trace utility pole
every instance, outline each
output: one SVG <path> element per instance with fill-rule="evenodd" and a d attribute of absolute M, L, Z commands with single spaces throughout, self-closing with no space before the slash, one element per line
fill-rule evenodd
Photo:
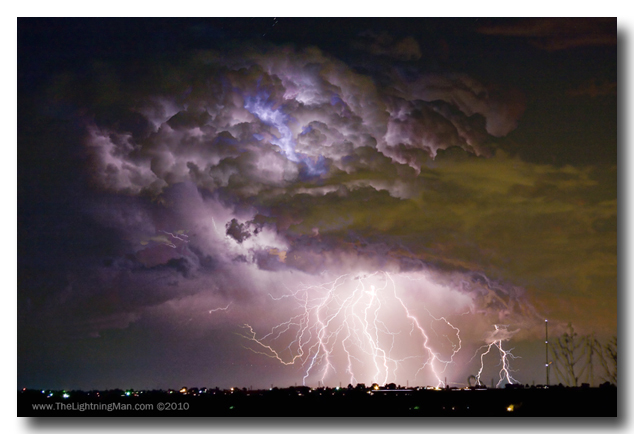
<path fill-rule="evenodd" d="M 546 369 L 546 385 L 549 386 L 549 368 L 550 362 L 549 364 L 548 345 L 548 321 L 546 318 L 545 323 L 545 329 L 546 337 L 545 341 L 546 359 L 545 367 Z"/>

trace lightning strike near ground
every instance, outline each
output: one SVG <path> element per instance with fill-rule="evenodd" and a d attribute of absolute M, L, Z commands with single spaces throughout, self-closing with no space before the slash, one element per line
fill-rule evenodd
<path fill-rule="evenodd" d="M 511 385 L 519 382 L 513 378 L 511 374 L 513 371 L 510 367 L 510 360 L 518 358 L 511 353 L 512 349 L 507 350 L 503 349 L 502 344 L 503 340 L 509 339 L 506 337 L 503 339 L 497 339 L 479 348 L 472 359 L 476 357 L 479 350 L 487 349 L 480 354 L 480 368 L 476 376 L 477 384 L 484 384 L 481 380 L 481 376 L 485 367 L 485 356 L 491 352 L 492 348 L 498 349 L 499 357 L 499 364 L 496 366 L 500 366 L 499 375 L 499 380 L 495 386 L 498 387 L 505 381 Z M 496 331 L 491 335 L 495 338 L 506 327 L 502 326 L 494 325 Z"/>
<path fill-rule="evenodd" d="M 421 321 L 407 306 L 399 295 L 397 286 L 392 276 L 385 271 L 367 275 L 342 275 L 331 282 L 315 286 L 306 286 L 273 300 L 280 301 L 287 299 L 294 301 L 293 315 L 287 320 L 276 325 L 264 334 L 256 332 L 251 325 L 245 324 L 243 336 L 253 343 L 247 349 L 277 360 L 284 365 L 300 365 L 304 370 L 303 380 L 305 384 L 318 381 L 322 384 L 334 383 L 336 378 L 345 378 L 350 384 L 367 383 L 383 384 L 397 381 L 397 375 L 402 374 L 416 380 L 430 379 L 438 386 L 445 386 L 443 375 L 461 347 L 460 330 L 443 317 L 437 318 L 429 314 L 425 315 L 426 326 L 421 325 Z M 439 337 L 433 327 L 433 323 L 445 323 L 450 331 Z M 449 351 L 437 342 L 443 340 L 449 340 Z M 430 333 L 435 337 L 433 344 Z"/>

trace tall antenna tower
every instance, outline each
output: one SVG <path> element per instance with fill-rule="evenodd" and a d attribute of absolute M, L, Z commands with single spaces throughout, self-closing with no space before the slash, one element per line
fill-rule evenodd
<path fill-rule="evenodd" d="M 545 341 L 546 359 L 545 368 L 546 366 L 546 385 L 549 386 L 549 368 L 550 362 L 549 364 L 548 345 L 548 321 L 546 318 L 545 323 L 545 327 L 546 337 Z"/>

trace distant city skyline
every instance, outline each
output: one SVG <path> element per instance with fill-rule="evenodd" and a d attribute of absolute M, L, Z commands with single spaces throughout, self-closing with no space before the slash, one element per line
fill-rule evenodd
<path fill-rule="evenodd" d="M 596 388 L 584 387 L 526 387 L 519 385 L 509 385 L 503 390 L 489 390 L 485 388 L 423 388 L 397 389 L 393 384 L 386 387 L 311 388 L 305 386 L 264 390 L 250 390 L 235 388 L 220 390 L 187 389 L 162 391 L 157 390 L 59 391 L 22 390 L 18 392 L 18 416 L 101 416 L 105 415 L 148 416 L 193 416 L 197 417 L 236 416 L 318 416 L 322 417 L 343 416 L 385 417 L 390 416 L 572 416 L 580 417 L 617 416 L 617 387 L 606 385 Z"/>

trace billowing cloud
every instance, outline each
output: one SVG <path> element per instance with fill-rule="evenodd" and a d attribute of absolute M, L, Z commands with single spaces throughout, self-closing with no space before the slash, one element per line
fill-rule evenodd
<path fill-rule="evenodd" d="M 230 59 L 213 53 L 198 53 L 186 70 L 174 67 L 168 76 L 183 83 L 171 94 L 152 88 L 127 109 L 144 128 L 130 128 L 127 123 L 103 124 L 89 121 L 86 145 L 92 160 L 94 180 L 104 189 L 121 194 L 152 198 L 161 205 L 144 229 L 123 219 L 118 226 L 131 238 L 141 240 L 134 255 L 147 266 L 161 264 L 187 279 L 200 267 L 200 255 L 208 255 L 214 264 L 251 264 L 263 270 L 297 270 L 314 275 L 331 269 L 407 269 L 431 266 L 453 272 L 482 274 L 521 286 L 538 284 L 529 271 L 540 249 L 547 249 L 562 258 L 579 256 L 573 243 L 560 244 L 557 231 L 566 231 L 558 221 L 578 221 L 577 230 L 595 233 L 597 225 L 616 213 L 610 202 L 590 200 L 580 214 L 575 204 L 603 185 L 592 170 L 528 164 L 495 150 L 495 138 L 513 131 L 523 111 L 523 97 L 512 90 L 485 86 L 467 75 L 422 75 L 413 81 L 404 79 L 394 70 L 392 84 L 383 87 L 316 49 L 271 48 L 266 54 L 252 49 Z M 514 292 L 501 304 L 483 302 L 483 312 L 497 305 L 497 322 L 536 313 L 512 308 L 524 295 Z M 544 278 L 556 282 L 570 271 L 562 262 L 540 263 Z M 490 286 L 482 295 L 484 301 L 494 290 Z M 579 258 L 570 261 L 570 268 L 579 267 Z M 107 217 L 111 225 L 118 219 Z"/>
<path fill-rule="evenodd" d="M 134 65 L 134 75 L 122 65 L 95 64 L 92 78 L 78 83 L 60 78 L 56 84 L 76 106 L 85 135 L 81 146 L 93 194 L 81 210 L 111 237 L 113 245 L 57 279 L 64 284 L 28 308 L 51 324 L 50 333 L 96 337 L 146 320 L 193 327 L 189 322 L 234 329 L 248 323 L 253 332 L 276 330 L 275 326 L 302 315 L 302 310 L 326 297 L 325 311 L 374 308 L 374 286 L 392 290 L 379 296 L 383 306 L 399 312 L 399 320 L 376 327 L 389 339 L 399 340 L 399 351 L 413 344 L 401 341 L 413 326 L 406 307 L 420 317 L 444 361 L 437 362 L 466 375 L 461 355 L 452 360 L 459 343 L 472 352 L 483 343 L 540 337 L 544 315 L 582 315 L 547 298 L 560 293 L 587 299 L 595 286 L 614 287 L 616 280 L 616 173 L 614 167 L 560 166 L 527 162 L 498 146 L 517 127 L 527 105 L 523 94 L 512 87 L 486 83 L 464 73 L 406 73 L 397 66 L 383 68 L 379 74 L 358 69 L 317 49 L 255 44 L 228 52 L 199 51 L 180 60 L 147 67 Z M 415 68 L 422 55 L 417 39 L 366 32 L 358 37 L 366 43 L 353 46 L 375 59 L 391 58 Z M 613 329 L 616 294 L 607 293 L 600 307 L 599 332 Z M 356 327 L 338 318 L 332 322 L 350 333 L 360 355 L 369 351 Z M 97 85 L 105 79 L 122 84 L 119 92 L 106 93 Z M 336 297 L 328 298 L 328 284 L 344 280 Z M 366 293 L 358 292 L 358 282 L 367 282 Z M 361 324 L 368 316 L 356 312 Z"/>
<path fill-rule="evenodd" d="M 101 184 L 114 191 L 147 192 L 158 194 L 165 187 L 178 182 L 191 181 L 212 191 L 244 182 L 243 193 L 252 195 L 271 187 L 282 187 L 299 179 L 318 174 L 327 177 L 329 166 L 348 171 L 356 169 L 347 164 L 358 147 L 377 148 L 382 154 L 418 170 L 426 158 L 433 158 L 439 150 L 457 146 L 479 155 L 489 153 L 490 134 L 500 136 L 512 131 L 522 111 L 521 97 L 488 89 L 466 75 L 450 79 L 438 76 L 428 76 L 409 83 L 395 76 L 395 82 L 387 88 L 379 88 L 370 78 L 354 72 L 344 64 L 314 49 L 291 53 L 287 49 L 274 51 L 265 56 L 258 53 L 248 53 L 238 61 L 217 58 L 212 54 L 197 57 L 188 71 L 193 84 L 174 95 L 148 94 L 127 110 L 143 117 L 136 122 L 145 126 L 143 138 L 140 130 L 118 122 L 116 130 L 97 122 L 90 127 L 89 149 L 94 160 L 96 176 Z M 176 69 L 171 73 L 177 76 L 184 73 Z"/>

